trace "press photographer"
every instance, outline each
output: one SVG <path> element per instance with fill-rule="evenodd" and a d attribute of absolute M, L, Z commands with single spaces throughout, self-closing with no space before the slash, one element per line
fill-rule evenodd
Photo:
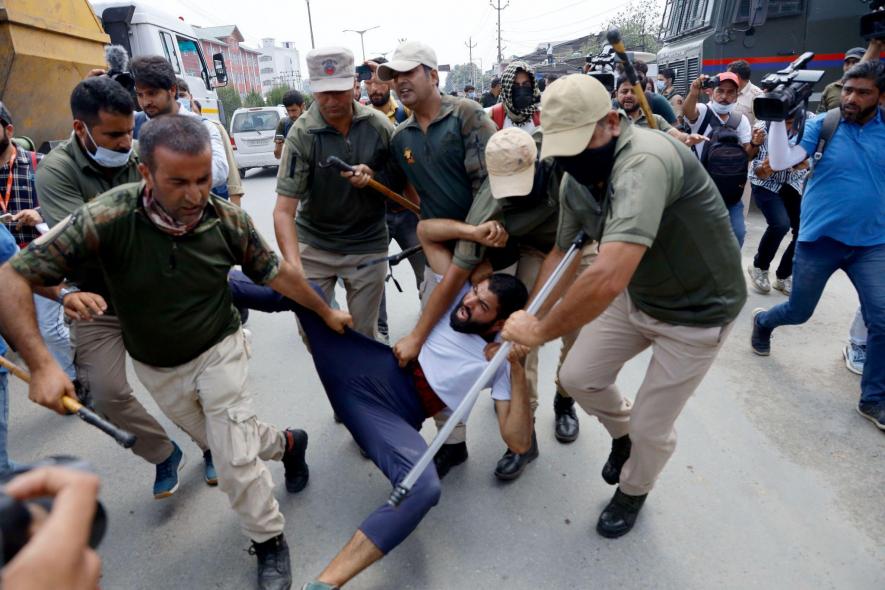
<path fill-rule="evenodd" d="M 795 251 L 792 292 L 789 301 L 769 310 L 755 309 L 751 344 L 755 353 L 766 357 L 770 352 L 771 333 L 779 326 L 803 324 L 811 317 L 830 276 L 841 268 L 846 272 L 858 292 L 869 333 L 867 343 L 867 361 L 864 366 L 858 412 L 885 431 L 885 198 L 885 163 L 881 160 L 885 149 L 885 112 L 882 107 L 885 90 L 885 64 L 864 60 L 843 75 L 840 107 L 807 123 L 803 137 L 797 145 L 790 145 L 782 116 L 802 106 L 801 97 L 811 90 L 795 79 L 757 99 L 755 109 L 772 107 L 766 114 L 772 119 L 768 141 L 770 165 L 773 170 L 785 170 L 812 156 L 813 169 L 803 197 L 799 235 Z M 871 41 L 871 51 L 879 44 Z"/>
<path fill-rule="evenodd" d="M 0 539 L 3 551 L 3 563 L 0 572 L 0 585 L 6 590 L 95 590 L 101 573 L 101 561 L 94 549 L 102 538 L 106 525 L 105 513 L 97 500 L 100 483 L 98 477 L 85 470 L 82 462 L 67 457 L 43 462 L 24 471 L 18 470 L 0 494 Z"/>

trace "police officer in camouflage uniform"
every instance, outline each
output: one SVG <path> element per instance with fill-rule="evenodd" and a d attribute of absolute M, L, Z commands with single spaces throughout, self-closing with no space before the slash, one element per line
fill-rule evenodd
<path fill-rule="evenodd" d="M 258 559 L 258 587 L 264 589 L 290 588 L 291 578 L 288 548 L 283 534 L 284 518 L 273 495 L 273 481 L 263 460 L 283 460 L 287 490 L 293 494 L 303 489 L 310 477 L 305 459 L 307 435 L 302 429 L 281 431 L 258 420 L 247 384 L 249 352 L 227 284 L 229 268 L 238 264 L 254 282 L 268 285 L 317 313 L 328 326 L 339 333 L 352 321 L 347 313 L 330 309 L 308 283 L 299 267 L 280 261 L 256 231 L 251 219 L 242 209 L 210 193 L 212 162 L 209 134 L 198 119 L 170 114 L 143 125 L 140 143 L 142 182 L 122 185 L 92 200 L 0 269 L 0 297 L 12 304 L 0 308 L 0 326 L 18 348 L 32 372 L 30 398 L 63 414 L 62 394 L 73 395 L 73 386 L 47 352 L 37 332 L 30 286 L 55 285 L 82 263 L 99 261 L 137 374 L 166 415 L 193 438 L 213 450 L 221 489 L 227 494 Z"/>
<path fill-rule="evenodd" d="M 406 41 L 397 47 L 390 61 L 377 67 L 377 75 L 380 80 L 392 82 L 397 95 L 404 105 L 412 110 L 412 115 L 398 126 L 391 142 L 392 155 L 420 197 L 421 219 L 443 218 L 464 221 L 477 194 L 488 188 L 484 154 L 486 143 L 496 130 L 479 103 L 469 99 L 440 95 L 436 53 L 432 48 L 418 41 Z M 440 278 L 428 266 L 422 286 L 422 304 L 437 319 L 448 309 L 445 301 L 452 301 L 460 288 L 451 281 L 439 284 L 440 296 L 432 297 Z M 422 318 L 410 334 L 396 343 L 394 350 L 402 366 L 415 359 L 436 321 L 428 321 L 422 312 Z M 460 424 L 447 443 L 437 454 L 436 465 L 440 477 L 444 476 L 450 467 L 466 461 L 467 455 L 464 426 Z"/>

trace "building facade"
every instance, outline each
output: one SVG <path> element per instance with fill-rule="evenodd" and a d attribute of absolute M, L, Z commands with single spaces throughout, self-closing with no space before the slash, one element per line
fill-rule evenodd
<path fill-rule="evenodd" d="M 264 96 L 274 87 L 285 86 L 300 90 L 304 90 L 301 74 L 299 54 L 294 42 L 284 41 L 278 46 L 274 38 L 266 38 L 261 40 L 261 46 L 258 51 L 262 54 L 258 57 L 261 91 Z"/>
<path fill-rule="evenodd" d="M 213 54 L 220 53 L 224 56 L 228 74 L 228 84 L 237 90 L 241 97 L 253 92 L 262 93 L 262 87 L 260 71 L 261 66 L 259 59 L 262 55 L 260 51 L 240 45 L 245 40 L 235 24 L 215 27 L 193 27 L 199 38 L 202 50 L 207 60 L 211 60 Z"/>

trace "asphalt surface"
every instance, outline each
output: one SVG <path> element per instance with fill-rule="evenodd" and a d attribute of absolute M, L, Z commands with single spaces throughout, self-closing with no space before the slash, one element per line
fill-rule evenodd
<path fill-rule="evenodd" d="M 569 588 L 885 588 L 885 435 L 855 413 L 860 379 L 846 370 L 840 353 L 858 300 L 844 273 L 832 278 L 810 324 L 776 331 L 771 358 L 754 357 L 749 347 L 750 313 L 756 306 L 772 306 L 784 296 L 752 294 L 718 359 L 679 420 L 679 446 L 647 502 L 633 532 L 618 540 L 606 540 L 594 533 L 596 518 L 614 491 L 598 475 L 611 442 L 597 421 L 580 411 L 582 432 L 575 444 L 561 445 L 553 438 L 552 383 L 559 346 L 549 344 L 541 352 L 541 404 L 536 421 L 541 455 L 516 482 L 500 484 L 491 472 L 504 449 L 488 397 L 480 398 L 468 424 L 470 459 L 445 478 L 441 502 L 402 545 L 347 586 L 354 589 Z M 160 411 L 130 372 L 138 396 L 181 445 L 188 459 L 177 495 L 159 502 L 152 499 L 153 468 L 74 417 L 59 417 L 28 402 L 23 384 L 11 383 L 10 458 L 21 463 L 56 454 L 74 454 L 90 460 L 103 479 L 102 499 L 109 513 L 109 529 L 100 550 L 104 565 L 103 588 L 252 588 L 256 565 L 224 494 L 203 484 L 199 451 Z M 333 422 L 331 409 L 291 316 L 252 313 L 248 326 L 254 335 L 250 382 L 261 418 L 280 427 L 295 426 L 309 430 L 311 481 L 305 492 L 292 496 L 284 492 L 281 463 L 269 464 L 286 522 L 296 588 L 319 573 L 369 512 L 386 500 L 391 487 L 372 463 L 362 458 L 345 428 Z M 391 338 L 405 335 L 419 314 L 414 281 L 407 264 L 395 270 L 405 293 L 388 286 Z M 252 170 L 247 174 L 245 207 L 272 243 L 273 171 Z M 636 391 L 649 358 L 647 353 L 626 365 L 618 381 L 625 393 Z M 761 215 L 751 212 L 744 255 L 748 263 L 763 228 Z M 434 433 L 429 420 L 422 433 L 429 439 Z"/>

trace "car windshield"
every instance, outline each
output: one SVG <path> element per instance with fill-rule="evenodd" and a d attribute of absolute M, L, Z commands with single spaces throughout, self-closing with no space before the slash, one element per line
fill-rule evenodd
<path fill-rule="evenodd" d="M 275 131 L 280 118 L 279 114 L 275 111 L 257 111 L 255 112 L 249 112 L 239 113 L 235 115 L 231 126 L 231 133 L 238 133 L 256 131 Z"/>

